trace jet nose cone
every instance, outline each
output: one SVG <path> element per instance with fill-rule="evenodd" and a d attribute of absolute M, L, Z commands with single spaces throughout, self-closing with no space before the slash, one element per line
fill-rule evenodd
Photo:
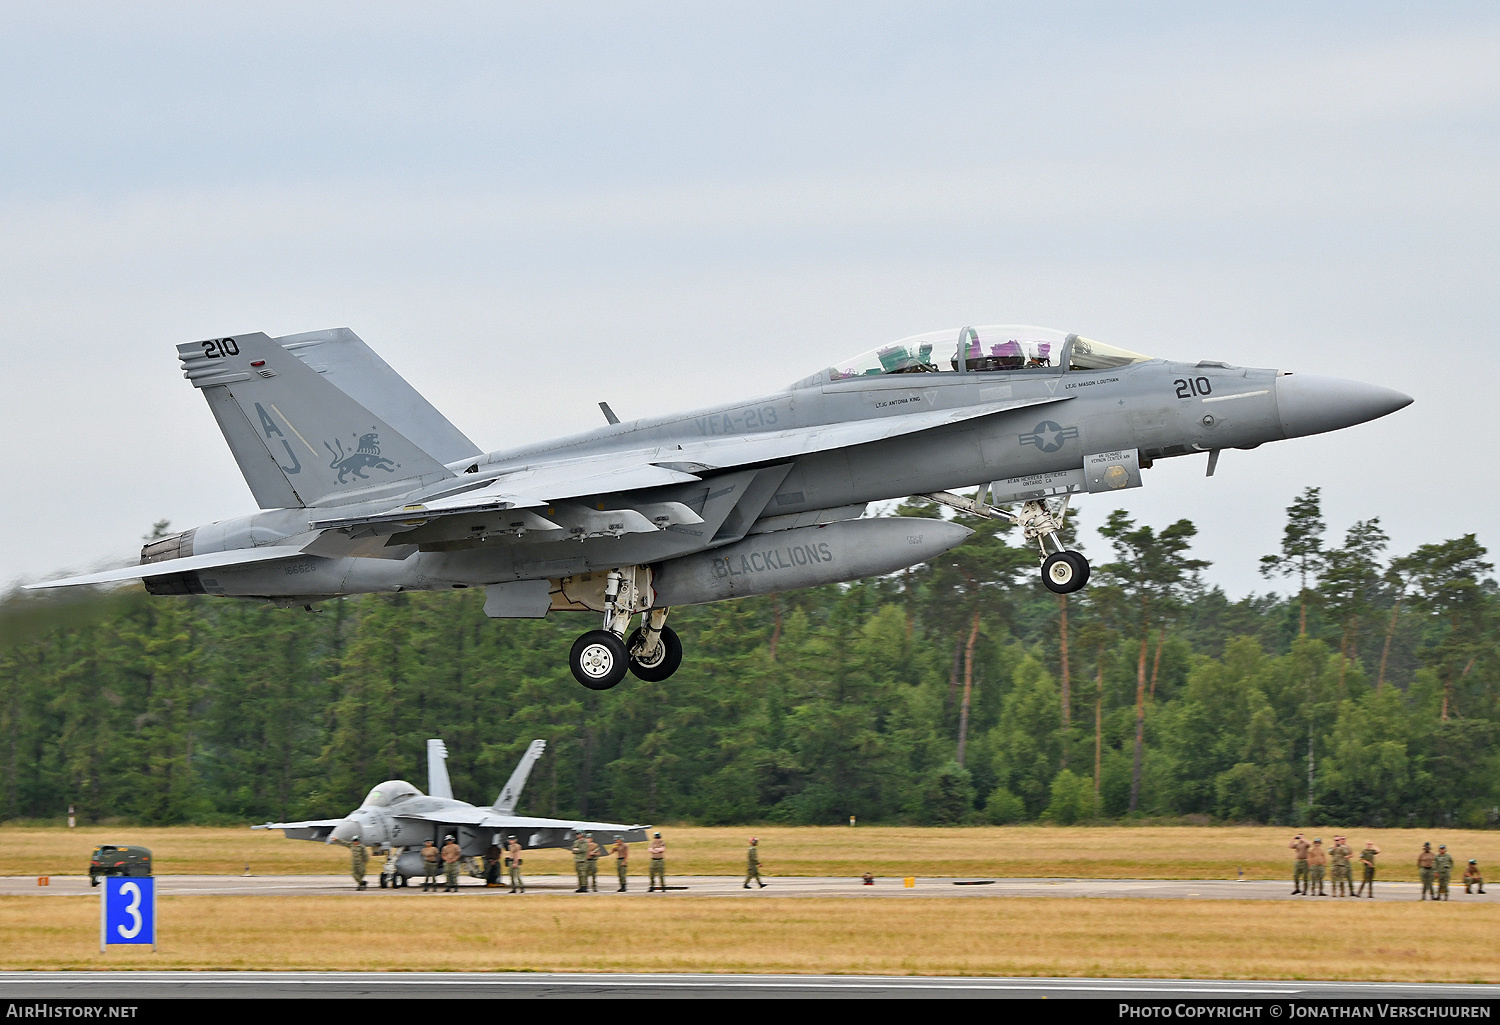
<path fill-rule="evenodd" d="M 330 836 L 330 842 L 335 842 L 347 845 L 360 835 L 361 829 L 360 823 L 352 819 L 346 818 L 335 826 Z"/>
<path fill-rule="evenodd" d="M 1275 395 L 1280 422 L 1287 439 L 1337 430 L 1381 417 L 1411 404 L 1412 398 L 1400 392 L 1380 386 L 1325 376 L 1301 374 L 1284 374 L 1275 378 Z"/>

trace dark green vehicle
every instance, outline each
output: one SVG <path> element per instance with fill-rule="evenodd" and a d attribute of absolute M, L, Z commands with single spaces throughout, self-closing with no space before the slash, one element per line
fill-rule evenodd
<path fill-rule="evenodd" d="M 152 862 L 151 851 L 147 848 L 135 846 L 102 845 L 93 849 L 89 871 L 91 886 L 98 886 L 100 876 L 123 876 L 152 877 Z"/>

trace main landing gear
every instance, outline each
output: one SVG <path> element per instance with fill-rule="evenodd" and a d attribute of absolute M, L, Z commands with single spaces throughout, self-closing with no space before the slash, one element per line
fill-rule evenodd
<path fill-rule="evenodd" d="M 1009 520 L 1021 526 L 1026 540 L 1038 544 L 1042 558 L 1042 579 L 1045 586 L 1054 593 L 1065 594 L 1076 592 L 1086 585 L 1090 576 L 1090 565 L 1082 554 L 1065 548 L 1060 537 L 1071 496 L 1024 501 L 1016 512 L 946 492 L 939 492 L 921 496 L 929 500 L 976 515 Z"/>
<path fill-rule="evenodd" d="M 666 680 L 679 668 L 683 655 L 681 641 L 673 630 L 665 625 L 669 608 L 640 609 L 643 623 L 625 637 L 634 611 L 640 608 L 641 594 L 636 582 L 637 566 L 612 571 L 607 574 L 603 628 L 583 634 L 572 646 L 569 659 L 571 671 L 580 684 L 592 690 L 607 690 L 619 684 L 629 672 L 650 683 Z"/>

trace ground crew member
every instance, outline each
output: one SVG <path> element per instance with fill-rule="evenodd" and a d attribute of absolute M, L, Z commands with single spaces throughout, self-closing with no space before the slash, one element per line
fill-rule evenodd
<path fill-rule="evenodd" d="M 501 849 L 498 843 L 493 842 L 486 850 L 484 857 L 486 887 L 495 887 L 499 885 L 498 879 L 500 867 Z"/>
<path fill-rule="evenodd" d="M 424 875 L 423 892 L 437 888 L 437 877 L 440 871 L 440 853 L 433 840 L 429 840 L 424 843 L 422 852 Z"/>
<path fill-rule="evenodd" d="M 367 849 L 360 843 L 360 839 L 357 835 L 351 839 L 351 873 L 357 885 L 358 891 L 366 888 L 365 874 L 368 857 Z"/>
<path fill-rule="evenodd" d="M 444 864 L 446 876 L 446 886 L 444 892 L 457 891 L 458 887 L 459 865 L 462 856 L 461 849 L 452 835 L 446 837 L 446 842 L 441 852 L 441 857 Z"/>
<path fill-rule="evenodd" d="M 597 892 L 597 877 L 598 859 L 604 852 L 594 839 L 589 831 L 585 836 L 587 843 L 587 853 L 585 862 L 586 878 L 589 887 L 593 892 Z"/>
<path fill-rule="evenodd" d="M 525 888 L 521 873 L 522 859 L 521 855 L 522 849 L 515 835 L 508 836 L 506 864 L 509 868 L 510 893 L 524 892 Z"/>
<path fill-rule="evenodd" d="M 766 885 L 760 878 L 760 869 L 758 847 L 758 838 L 751 837 L 747 851 L 747 873 L 744 884 L 744 888 L 750 888 L 750 881 L 753 877 L 762 889 Z"/>
<path fill-rule="evenodd" d="M 1353 852 L 1347 845 L 1345 836 L 1337 836 L 1335 840 L 1335 844 L 1329 851 L 1331 876 L 1333 884 L 1334 896 L 1353 896 L 1353 890 L 1349 860 Z"/>
<path fill-rule="evenodd" d="M 1484 881 L 1479 869 L 1476 859 L 1470 859 L 1464 871 L 1463 879 L 1466 894 L 1471 893 L 1471 887 L 1477 885 L 1479 894 L 1485 894 L 1483 886 Z"/>
<path fill-rule="evenodd" d="M 1298 833 L 1289 844 L 1289 848 L 1295 852 L 1294 871 L 1294 895 L 1305 892 L 1308 870 L 1307 856 L 1311 846 L 1305 840 L 1302 833 Z"/>
<path fill-rule="evenodd" d="M 392 847 L 387 849 L 385 860 L 382 867 L 380 884 L 381 888 L 393 888 L 402 884 L 396 872 L 397 861 L 404 848 Z"/>
<path fill-rule="evenodd" d="M 575 892 L 582 893 L 587 892 L 586 878 L 587 866 L 588 842 L 583 833 L 578 833 L 571 848 L 573 856 L 578 885 Z"/>
<path fill-rule="evenodd" d="M 666 892 L 665 873 L 665 860 L 666 846 L 660 832 L 655 832 L 648 849 L 650 858 L 649 867 L 649 881 L 648 892 L 659 889 Z"/>
<path fill-rule="evenodd" d="M 1362 881 L 1355 893 L 1356 898 L 1362 894 L 1367 885 L 1369 889 L 1368 897 L 1373 899 L 1373 884 L 1375 877 L 1376 856 L 1380 853 L 1380 849 L 1371 842 L 1367 841 L 1359 856 L 1363 869 L 1363 876 Z"/>
<path fill-rule="evenodd" d="M 1317 838 L 1308 853 L 1308 868 L 1309 878 L 1307 886 L 1308 893 L 1314 895 L 1327 895 L 1324 886 L 1324 878 L 1329 856 L 1322 846 L 1321 838 Z"/>
<path fill-rule="evenodd" d="M 627 884 L 629 848 L 621 836 L 616 835 L 610 850 L 616 860 L 617 876 L 620 884 L 617 892 L 627 892 Z"/>
<path fill-rule="evenodd" d="M 1447 852 L 1446 844 L 1439 844 L 1439 851 L 1434 860 L 1434 867 L 1437 878 L 1437 887 L 1434 899 L 1449 900 L 1449 886 L 1453 864 L 1453 859 Z"/>
<path fill-rule="evenodd" d="M 1423 843 L 1423 849 L 1417 859 L 1422 885 L 1422 894 L 1420 899 L 1424 901 L 1428 899 L 1429 893 L 1434 893 L 1433 899 L 1436 899 L 1434 888 L 1434 870 L 1435 856 L 1432 852 L 1430 843 Z"/>

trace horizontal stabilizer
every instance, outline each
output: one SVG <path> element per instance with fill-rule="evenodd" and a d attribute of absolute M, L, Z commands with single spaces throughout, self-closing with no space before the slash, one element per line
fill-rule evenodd
<path fill-rule="evenodd" d="M 297 546 L 267 546 L 258 548 L 233 550 L 158 562 L 26 585 L 25 589 L 31 590 L 112 583 L 170 576 L 180 573 L 245 565 L 294 557 L 303 554 Z"/>

